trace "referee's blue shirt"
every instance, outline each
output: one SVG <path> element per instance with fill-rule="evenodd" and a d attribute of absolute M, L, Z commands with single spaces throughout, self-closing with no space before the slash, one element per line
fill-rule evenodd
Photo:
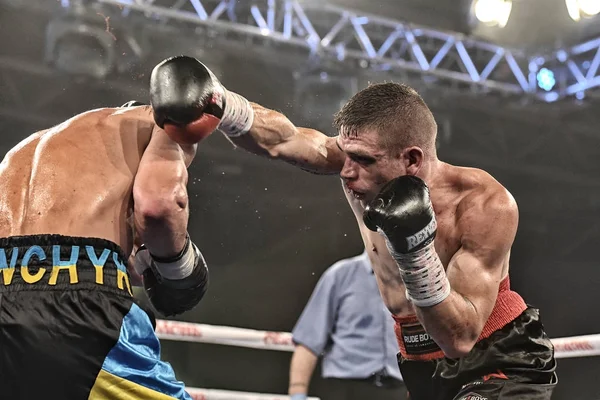
<path fill-rule="evenodd" d="M 322 355 L 322 374 L 324 378 L 363 379 L 383 370 L 388 376 L 401 379 L 396 356 L 399 351 L 393 327 L 394 321 L 382 301 L 367 253 L 339 261 L 326 270 L 320 279 L 292 332 L 294 342 L 305 346 L 316 355 Z"/>

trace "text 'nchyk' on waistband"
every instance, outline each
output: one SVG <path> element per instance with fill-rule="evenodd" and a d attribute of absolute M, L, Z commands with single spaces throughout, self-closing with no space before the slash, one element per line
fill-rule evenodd
<path fill-rule="evenodd" d="M 28 284 L 45 284 L 51 286 L 57 285 L 61 271 L 68 274 L 68 284 L 73 285 L 80 283 L 80 275 L 84 270 L 94 268 L 93 282 L 99 285 L 106 285 L 115 286 L 122 290 L 126 288 L 131 296 L 132 292 L 126 266 L 122 261 L 120 253 L 107 248 L 98 248 L 88 245 L 84 246 L 72 245 L 57 245 L 45 246 L 34 245 L 29 246 L 6 248 L 0 248 L 0 277 L 4 286 L 10 286 L 15 280 L 15 271 L 19 271 L 19 283 Z M 106 282 L 105 266 L 112 266 L 116 271 L 116 282 Z"/>

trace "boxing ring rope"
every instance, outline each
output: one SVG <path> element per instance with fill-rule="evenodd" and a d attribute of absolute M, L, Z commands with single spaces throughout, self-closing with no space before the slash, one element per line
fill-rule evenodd
<path fill-rule="evenodd" d="M 189 393 L 193 400 L 283 400 L 291 398 L 286 395 L 263 394 L 253 393 L 249 393 L 234 391 L 191 388 L 187 387 L 186 390 Z M 320 400 L 320 399 L 312 397 L 308 397 L 309 400 Z"/>
<path fill-rule="evenodd" d="M 156 333 L 161 340 L 167 340 L 226 345 L 259 349 L 285 351 L 292 352 L 294 348 L 291 332 L 275 332 L 225 326 L 220 326 L 165 320 L 157 320 Z M 600 356 L 600 334 L 586 335 L 551 339 L 555 349 L 555 358 L 562 358 Z M 278 400 L 289 399 L 288 396 L 280 395 L 258 394 L 206 389 L 186 388 L 195 400 Z M 315 400 L 319 399 L 309 398 Z"/>

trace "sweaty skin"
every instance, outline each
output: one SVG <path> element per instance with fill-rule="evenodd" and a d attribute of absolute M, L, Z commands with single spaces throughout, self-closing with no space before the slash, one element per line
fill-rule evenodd
<path fill-rule="evenodd" d="M 518 212 L 516 204 L 509 192 L 492 177 L 482 170 L 454 166 L 438 160 L 436 156 L 428 157 L 419 148 L 412 150 L 416 154 L 414 163 L 409 156 L 399 163 L 378 147 L 376 133 L 366 131 L 354 137 L 346 135 L 330 137 L 311 129 L 295 127 L 284 115 L 252 103 L 255 114 L 253 126 L 247 134 L 231 140 L 237 145 L 256 154 L 283 160 L 311 172 L 323 174 L 340 174 L 348 201 L 356 217 L 363 240 L 373 266 L 381 294 L 388 309 L 399 318 L 416 314 L 428 332 L 449 357 L 456 358 L 467 354 L 476 342 L 494 307 L 500 283 L 508 275 L 510 251 L 518 224 Z M 446 270 L 452 289 L 452 294 L 441 303 L 433 307 L 415 308 L 406 298 L 404 285 L 397 266 L 386 247 L 383 237 L 365 227 L 362 217 L 365 206 L 389 180 L 404 174 L 415 175 L 424 180 L 428 186 L 438 225 L 435 248 Z"/>
<path fill-rule="evenodd" d="M 162 227 L 150 225 L 148 216 L 153 214 L 155 221 L 166 224 L 173 223 L 180 232 L 164 246 L 155 246 L 157 254 L 175 255 L 183 246 L 187 224 L 187 174 L 186 169 L 195 154 L 195 146 L 190 146 L 184 149 L 168 138 L 155 124 L 149 107 L 103 108 L 82 113 L 50 129 L 34 133 L 9 151 L 0 165 L 0 237 L 51 233 L 72 236 L 103 238 L 116 243 L 129 255 L 135 243 L 147 242 L 144 237 L 158 232 Z M 169 205 L 161 194 L 179 189 L 181 201 L 174 205 Z M 162 211 L 152 205 L 162 199 L 166 201 Z M 175 216 L 166 216 L 169 206 Z"/>

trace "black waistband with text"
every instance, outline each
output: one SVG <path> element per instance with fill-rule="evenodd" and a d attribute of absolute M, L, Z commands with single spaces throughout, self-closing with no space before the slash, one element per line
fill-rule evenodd
<path fill-rule="evenodd" d="M 32 235 L 0 238 L 0 291 L 29 290 L 109 288 L 125 291 L 132 295 L 125 257 L 122 250 L 117 244 L 105 239 L 72 237 L 57 235 Z"/>

